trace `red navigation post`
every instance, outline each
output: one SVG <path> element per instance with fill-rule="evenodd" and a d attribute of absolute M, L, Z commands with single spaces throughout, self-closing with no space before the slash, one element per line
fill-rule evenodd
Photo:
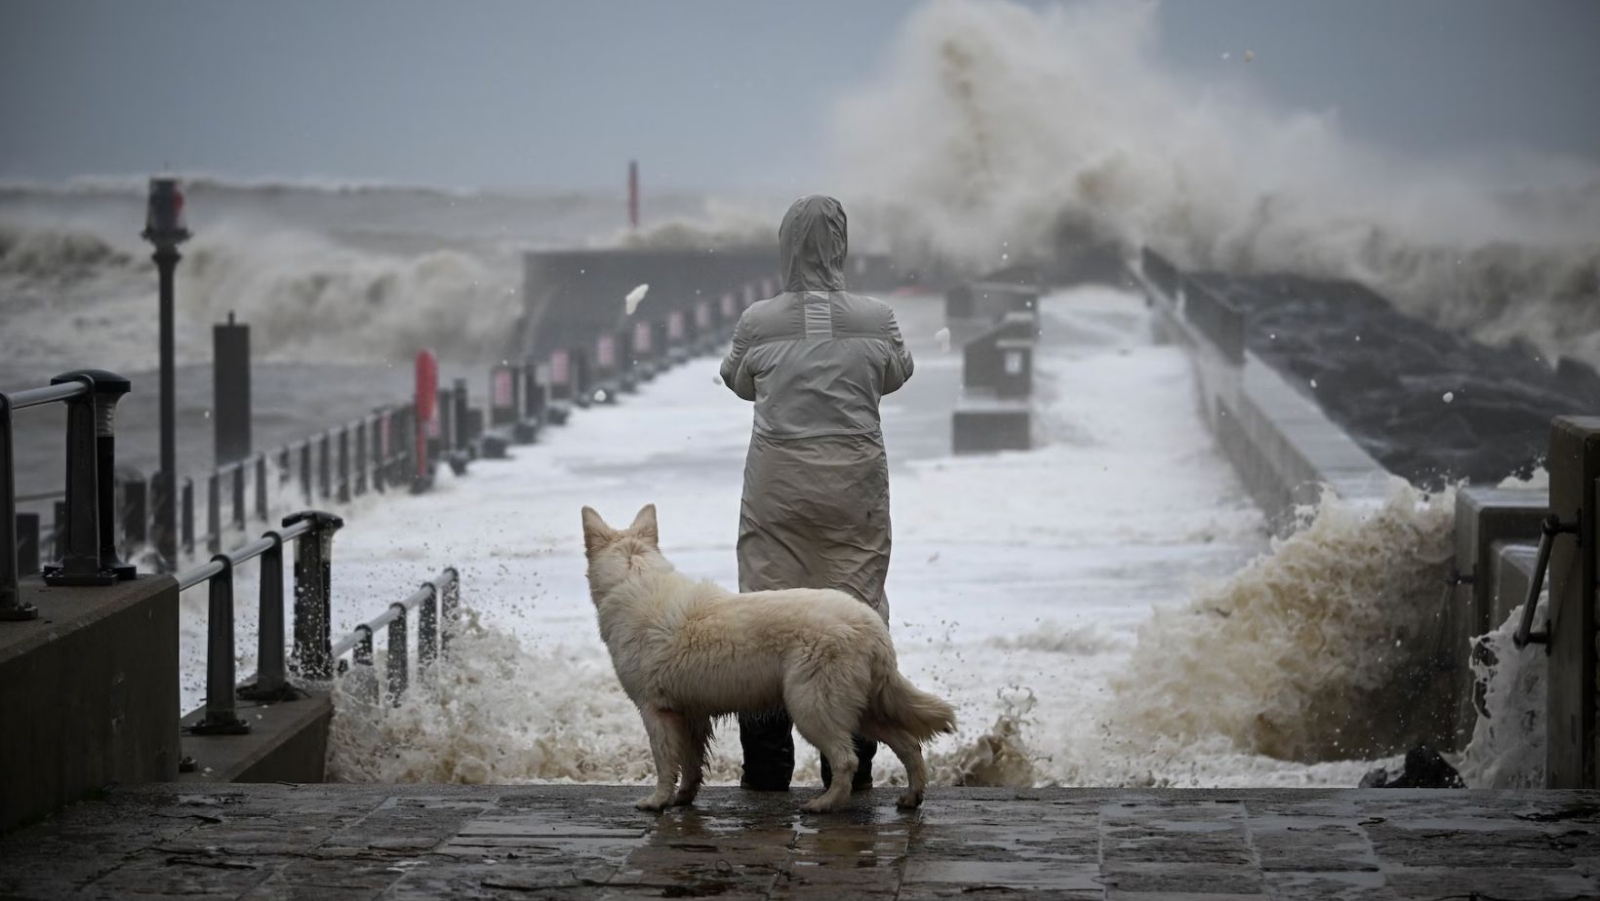
<path fill-rule="evenodd" d="M 437 449 L 440 436 L 437 396 L 438 390 L 438 371 L 436 358 L 430 350 L 421 350 L 416 354 L 415 371 L 416 468 L 412 489 L 414 493 L 424 491 L 431 487 L 434 455 Z"/>
<path fill-rule="evenodd" d="M 640 221 L 640 205 L 639 188 L 638 165 L 636 161 L 629 162 L 628 188 L 629 194 L 628 199 L 629 223 L 631 228 L 637 229 Z"/>

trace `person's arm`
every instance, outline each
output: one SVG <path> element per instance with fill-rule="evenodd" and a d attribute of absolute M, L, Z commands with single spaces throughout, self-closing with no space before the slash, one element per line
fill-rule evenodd
<path fill-rule="evenodd" d="M 883 394 L 888 394 L 898 390 L 912 376 L 914 369 L 914 361 L 905 344 L 892 309 L 888 313 L 887 329 L 888 359 L 885 369 Z"/>
<path fill-rule="evenodd" d="M 739 397 L 748 401 L 754 401 L 756 397 L 754 377 L 745 365 L 745 357 L 749 348 L 750 338 L 745 316 L 741 316 L 736 326 L 731 348 L 728 355 L 721 364 L 720 373 L 723 383 Z"/>

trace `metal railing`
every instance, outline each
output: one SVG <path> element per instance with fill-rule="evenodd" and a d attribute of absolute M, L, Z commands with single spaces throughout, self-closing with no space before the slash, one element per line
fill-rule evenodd
<path fill-rule="evenodd" d="M 246 734 L 250 726 L 237 716 L 235 696 L 255 700 L 285 700 L 295 696 L 289 683 L 285 657 L 283 546 L 294 542 L 294 652 L 291 661 L 299 674 L 312 681 L 325 681 L 331 674 L 328 652 L 330 630 L 331 548 L 333 535 L 344 525 L 340 517 L 320 511 L 303 511 L 283 518 L 283 530 L 267 532 L 259 539 L 176 575 L 180 592 L 206 581 L 209 592 L 207 633 L 206 698 L 203 718 L 189 730 L 195 734 Z M 234 575 L 237 565 L 261 557 L 259 584 L 258 664 L 255 684 L 237 688 L 235 661 Z"/>
<path fill-rule="evenodd" d="M 344 526 L 340 517 L 321 511 L 303 511 L 284 518 L 282 528 L 177 575 L 180 592 L 207 582 L 209 594 L 207 634 L 206 697 L 202 718 L 188 730 L 195 735 L 238 735 L 250 732 L 250 725 L 238 716 L 236 700 L 289 701 L 300 691 L 288 681 L 291 673 L 311 683 L 326 683 L 336 674 L 349 670 L 345 655 L 352 654 L 357 665 L 373 666 L 373 634 L 386 628 L 388 640 L 386 678 L 391 703 L 398 704 L 411 683 L 408 614 L 418 610 L 418 679 L 427 681 L 437 660 L 447 648 L 453 625 L 459 618 L 460 578 L 452 566 L 336 643 L 331 641 L 331 555 L 333 535 Z M 234 576 L 238 565 L 260 557 L 257 669 L 254 683 L 238 686 L 235 661 Z M 294 544 L 293 650 L 286 659 L 283 548 Z M 374 703 L 377 683 L 372 681 Z"/>
<path fill-rule="evenodd" d="M 18 528 L 11 418 L 14 411 L 60 402 L 67 405 L 66 476 L 66 516 L 54 544 L 57 561 L 43 568 L 44 579 L 50 585 L 105 585 L 134 577 L 134 567 L 118 559 L 115 544 L 113 475 L 115 468 L 115 406 L 132 387 L 127 379 L 104 370 L 77 370 L 54 377 L 49 386 L 0 395 L 0 620 L 29 620 L 40 615 L 36 606 L 22 601 L 18 585 Z"/>
<path fill-rule="evenodd" d="M 363 699 L 375 705 L 378 701 L 379 683 L 375 671 L 374 636 L 381 631 L 387 632 L 384 682 L 389 703 L 397 707 L 411 684 L 409 613 L 417 610 L 417 676 L 423 682 L 430 680 L 435 662 L 447 651 L 455 624 L 459 621 L 460 579 L 455 567 L 449 567 L 401 601 L 393 603 L 383 614 L 358 626 L 329 648 L 331 657 L 339 662 L 337 670 L 341 675 L 350 671 L 351 664 L 368 668 L 356 685 Z"/>

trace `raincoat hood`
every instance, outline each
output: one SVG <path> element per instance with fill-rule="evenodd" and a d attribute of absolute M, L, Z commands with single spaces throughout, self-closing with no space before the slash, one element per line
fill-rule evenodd
<path fill-rule="evenodd" d="M 799 199 L 789 208 L 782 221 L 779 232 L 781 267 L 785 291 L 799 293 L 808 291 L 831 292 L 844 290 L 844 263 L 847 251 L 847 227 L 846 216 L 841 204 L 835 198 L 819 195 L 809 195 Z"/>

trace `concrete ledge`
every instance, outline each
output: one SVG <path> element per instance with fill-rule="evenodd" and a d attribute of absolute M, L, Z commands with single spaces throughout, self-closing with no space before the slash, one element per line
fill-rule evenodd
<path fill-rule="evenodd" d="M 286 702 L 241 705 L 237 713 L 251 728 L 250 734 L 234 736 L 221 735 L 199 736 L 188 734 L 187 729 L 202 719 L 203 709 L 192 712 L 183 718 L 182 753 L 195 761 L 195 771 L 178 775 L 179 781 L 203 783 L 254 782 L 320 782 L 324 779 L 329 731 L 333 710 L 330 696 L 325 692 L 311 692 L 309 696 Z"/>
<path fill-rule="evenodd" d="M 176 706 L 178 695 L 178 590 L 171 576 L 146 575 L 106 587 L 48 588 L 36 576 L 21 580 L 21 599 L 40 608 L 38 620 L 0 623 L 0 812 L 0 832 L 48 814 L 110 784 L 169 780 L 175 777 L 180 754 Z"/>
<path fill-rule="evenodd" d="M 1186 348 L 1194 362 L 1201 412 L 1250 494 L 1280 533 L 1291 527 L 1295 506 L 1317 502 L 1325 485 L 1343 499 L 1379 503 L 1386 495 L 1393 476 L 1273 368 L 1246 350 L 1242 364 L 1236 364 L 1181 315 L 1181 299 L 1169 296 L 1137 272 L 1132 275 L 1150 301 L 1161 335 Z"/>

